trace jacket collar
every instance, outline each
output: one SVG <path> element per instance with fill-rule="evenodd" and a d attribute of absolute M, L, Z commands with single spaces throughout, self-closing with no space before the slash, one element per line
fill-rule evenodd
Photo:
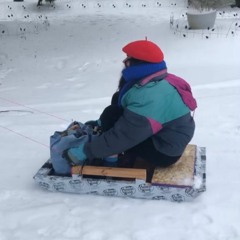
<path fill-rule="evenodd" d="M 161 80 L 165 78 L 168 75 L 167 70 L 168 69 L 164 69 L 162 70 L 157 72 L 141 80 L 139 83 L 140 86 L 144 86 L 145 85 L 151 81 L 157 80 Z"/>

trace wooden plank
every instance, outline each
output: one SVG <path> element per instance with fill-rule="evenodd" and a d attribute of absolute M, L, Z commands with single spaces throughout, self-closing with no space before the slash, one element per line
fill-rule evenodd
<path fill-rule="evenodd" d="M 173 165 L 166 168 L 156 168 L 154 172 L 152 180 L 152 184 L 159 185 L 165 185 L 186 186 L 192 186 L 193 182 L 194 175 L 194 171 L 196 152 L 196 145 L 188 145 L 185 150 L 182 156 L 178 161 L 178 162 Z"/>
<path fill-rule="evenodd" d="M 81 175 L 82 174 L 82 170 L 83 166 L 75 166 L 71 168 L 71 171 L 72 175 Z"/>
<path fill-rule="evenodd" d="M 72 174 L 88 175 L 97 176 L 115 177 L 126 178 L 142 179 L 146 181 L 146 169 L 142 169 L 122 168 L 108 167 L 90 166 L 74 166 L 76 167 L 72 167 Z"/>

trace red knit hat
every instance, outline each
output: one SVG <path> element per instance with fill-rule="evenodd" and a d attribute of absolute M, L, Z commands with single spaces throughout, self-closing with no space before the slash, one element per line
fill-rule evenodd
<path fill-rule="evenodd" d="M 146 62 L 157 63 L 162 62 L 164 58 L 164 55 L 160 48 L 154 43 L 150 41 L 146 40 L 139 40 L 130 43 L 123 47 L 123 52 L 124 52 L 130 57 L 132 57 L 136 59 L 146 61 Z"/>

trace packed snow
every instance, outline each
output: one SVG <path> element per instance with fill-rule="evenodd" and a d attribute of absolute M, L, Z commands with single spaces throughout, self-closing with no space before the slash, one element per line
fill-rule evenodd
<path fill-rule="evenodd" d="M 43 2 L 43 6 L 37 7 L 37 0 L 26 0 L 22 2 L 14 2 L 10 0 L 1 0 L 0 5 L 0 155 L 0 240 L 151 240 L 155 239 L 168 240 L 240 240 L 240 234 L 240 146 L 240 70 L 240 49 L 238 28 L 235 26 L 236 33 L 229 34 L 232 30 L 232 26 L 239 23 L 239 17 L 230 15 L 235 12 L 239 14 L 239 9 L 226 9 L 230 14 L 224 21 L 224 25 L 219 24 L 215 34 L 209 34 L 204 31 L 187 31 L 182 25 L 182 31 L 170 24 L 170 19 L 181 22 L 185 21 L 181 15 L 187 11 L 185 0 L 178 0 L 176 4 L 170 1 L 109 0 L 100 1 L 56 0 L 54 5 Z M 191 143 L 207 148 L 207 191 L 192 202 L 180 203 L 161 201 L 57 193 L 49 192 L 40 188 L 33 180 L 33 176 L 49 156 L 49 137 L 55 130 L 63 130 L 73 120 L 84 122 L 91 119 L 97 119 L 102 110 L 110 103 L 112 93 L 116 90 L 121 71 L 123 67 L 122 61 L 125 57 L 121 49 L 128 42 L 146 38 L 157 43 L 164 50 L 168 71 L 184 78 L 191 84 L 194 95 L 199 103 L 195 113 L 196 131 Z"/>

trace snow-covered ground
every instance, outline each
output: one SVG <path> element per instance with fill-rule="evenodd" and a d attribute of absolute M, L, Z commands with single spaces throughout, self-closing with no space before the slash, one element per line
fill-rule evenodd
<path fill-rule="evenodd" d="M 234 36 L 224 35 L 230 28 L 223 29 L 219 26 L 219 32 L 225 33 L 206 39 L 203 34 L 192 34 L 182 37 L 170 28 L 169 20 L 171 15 L 179 16 L 186 11 L 184 1 L 178 0 L 176 5 L 167 1 L 110 0 L 100 1 L 57 0 L 53 7 L 45 4 L 40 8 L 36 7 L 37 0 L 26 0 L 22 2 L 14 2 L 10 0 L 1 0 L 0 5 L 0 163 L 0 240 L 150 240 L 154 239 L 169 240 L 240 240 L 240 234 L 240 112 L 240 52 L 239 35 Z M 198 108 L 195 114 L 197 128 L 192 143 L 207 147 L 207 191 L 194 201 L 180 204 L 164 201 L 154 201 L 100 197 L 54 193 L 42 190 L 34 182 L 32 177 L 49 156 L 49 136 L 56 130 L 62 130 L 73 120 L 85 121 L 91 119 L 97 119 L 104 107 L 109 104 L 111 94 L 115 91 L 122 67 L 123 54 L 121 48 L 130 41 L 146 38 L 159 44 L 164 52 L 169 71 L 186 79 L 192 86 L 193 92 L 198 101 Z M 232 26 L 234 20 L 231 17 L 224 22 Z"/>

